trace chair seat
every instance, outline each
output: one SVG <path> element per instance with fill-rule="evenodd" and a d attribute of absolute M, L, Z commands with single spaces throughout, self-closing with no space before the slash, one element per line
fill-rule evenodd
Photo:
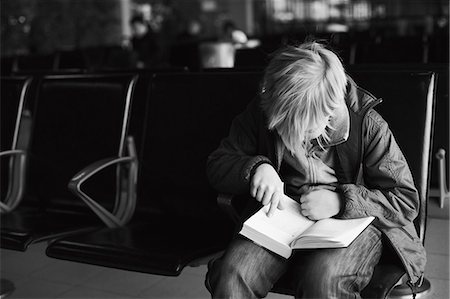
<path fill-rule="evenodd" d="M 398 285 L 393 289 L 389 295 L 389 298 L 394 299 L 394 298 L 399 299 L 403 299 L 411 298 L 412 294 L 411 288 L 407 285 L 405 284 L 401 284 L 403 285 Z M 429 280 L 425 278 L 424 279 L 420 287 L 417 287 L 415 290 L 416 295 L 415 299 L 423 298 L 430 292 L 431 288 L 431 284 Z"/>
<path fill-rule="evenodd" d="M 231 237 L 232 232 L 213 224 L 196 219 L 189 218 L 165 219 L 161 215 L 147 220 L 130 223 L 124 227 L 112 229 L 106 228 L 90 233 L 73 236 L 55 241 L 49 245 L 46 252 L 48 256 L 56 258 L 128 270 L 168 276 L 178 276 L 184 267 L 194 260 L 214 253 L 223 250 Z"/>
<path fill-rule="evenodd" d="M 1 247 L 7 249 L 25 251 L 30 244 L 70 234 L 91 230 L 102 225 L 101 221 L 92 213 L 92 215 L 83 213 L 57 210 L 43 210 L 36 207 L 20 207 L 10 213 L 1 216 Z"/>

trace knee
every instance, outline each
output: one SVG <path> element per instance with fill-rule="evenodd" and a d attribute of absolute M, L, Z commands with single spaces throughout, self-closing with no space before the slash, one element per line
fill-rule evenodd
<path fill-rule="evenodd" d="M 355 282 L 358 278 L 356 273 L 347 272 L 343 272 L 341 268 L 334 263 L 329 263 L 327 264 L 321 263 L 304 270 L 301 276 L 297 281 L 296 290 L 296 297 L 307 298 L 352 298 L 359 297 L 356 295 L 358 291 L 355 285 Z"/>
<path fill-rule="evenodd" d="M 222 257 L 209 263 L 206 278 L 206 284 L 213 297 L 229 297 L 242 298 L 265 297 L 273 284 L 285 270 L 287 264 L 283 258 L 274 255 L 254 243 L 244 240 L 237 239 Z"/>
<path fill-rule="evenodd" d="M 212 295 L 217 292 L 215 292 L 219 287 L 221 288 L 226 287 L 227 282 L 229 282 L 234 276 L 230 270 L 231 266 L 229 264 L 225 263 L 220 259 L 212 259 L 208 264 L 208 269 L 205 282 L 206 286 Z"/>
<path fill-rule="evenodd" d="M 328 291 L 336 288 L 340 284 L 342 274 L 339 270 L 332 262 L 328 264 L 319 264 L 314 267 L 307 270 L 303 275 L 301 284 L 301 288 L 309 294 L 314 293 L 318 298 L 320 294 L 325 295 L 321 292 L 328 292 Z"/>
<path fill-rule="evenodd" d="M 245 267 L 242 265 L 225 261 L 221 259 L 216 259 L 211 261 L 208 265 L 208 271 L 206 275 L 205 283 L 210 293 L 214 295 L 219 294 L 231 294 L 239 286 L 245 286 L 252 290 L 252 279 L 250 279 L 249 275 L 246 275 Z"/>

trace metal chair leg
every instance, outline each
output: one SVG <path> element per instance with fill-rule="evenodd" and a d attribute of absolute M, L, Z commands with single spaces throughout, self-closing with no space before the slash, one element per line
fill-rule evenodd
<path fill-rule="evenodd" d="M 10 281 L 2 278 L 1 280 L 0 278 L 0 299 L 6 298 L 8 296 L 14 292 L 15 288 L 14 284 Z"/>

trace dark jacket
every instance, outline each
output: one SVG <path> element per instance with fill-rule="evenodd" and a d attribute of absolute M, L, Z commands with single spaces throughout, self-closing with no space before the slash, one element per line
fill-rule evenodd
<path fill-rule="evenodd" d="M 342 194 L 343 205 L 339 218 L 357 218 L 367 216 L 375 216 L 374 225 L 383 232 L 400 258 L 412 283 L 416 283 L 423 275 L 426 262 L 425 250 L 418 236 L 413 223 L 419 209 L 419 197 L 409 167 L 386 122 L 373 108 L 380 101 L 366 91 L 360 88 L 349 78 L 346 101 L 350 117 L 350 131 L 346 141 L 337 141 L 327 146 L 335 146 L 340 166 L 336 173 L 339 184 L 336 190 Z M 235 118 L 232 124 L 229 135 L 209 157 L 207 164 L 207 174 L 212 186 L 220 192 L 235 194 L 248 194 L 250 178 L 253 169 L 262 163 L 270 163 L 279 171 L 283 156 L 284 146 L 276 133 L 267 129 L 267 120 L 259 104 L 261 99 L 257 98 L 252 101 L 244 112 Z"/>

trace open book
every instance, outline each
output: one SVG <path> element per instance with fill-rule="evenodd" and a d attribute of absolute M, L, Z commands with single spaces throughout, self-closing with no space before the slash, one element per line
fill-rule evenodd
<path fill-rule="evenodd" d="M 265 206 L 245 221 L 241 230 L 240 234 L 250 239 L 256 243 L 286 258 L 290 257 L 293 249 L 331 248 L 346 247 L 374 220 L 374 217 L 367 217 L 355 219 L 338 219 L 330 218 L 317 221 L 312 221 L 301 214 L 300 204 L 285 195 L 284 200 L 284 209 L 280 210 L 278 208 L 271 217 L 266 216 L 270 206 Z"/>

